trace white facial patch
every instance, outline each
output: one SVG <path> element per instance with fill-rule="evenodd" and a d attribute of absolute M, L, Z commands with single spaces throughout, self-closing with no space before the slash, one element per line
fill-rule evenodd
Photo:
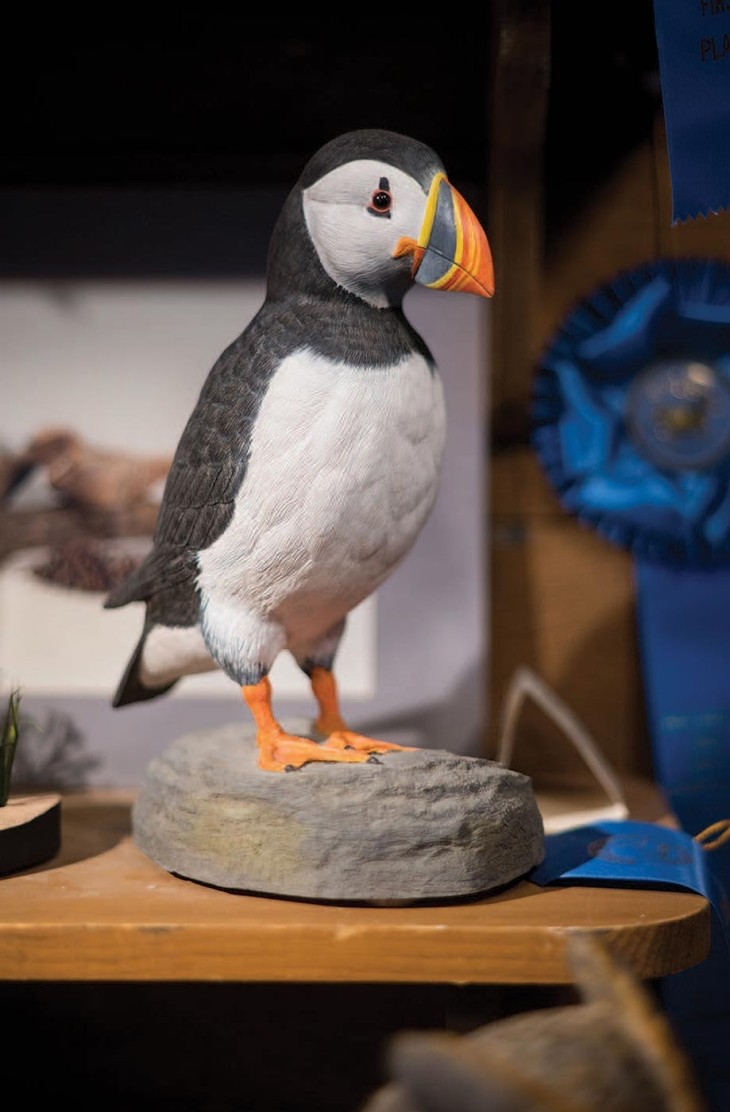
<path fill-rule="evenodd" d="M 376 160 L 357 160 L 336 168 L 303 192 L 303 208 L 308 231 L 324 269 L 336 283 L 379 309 L 390 304 L 386 288 L 397 280 L 406 281 L 411 265 L 410 257 L 394 258 L 395 247 L 403 236 L 418 240 L 428 196 L 413 178 L 387 163 Z M 387 213 L 372 211 L 373 195 L 383 190 L 386 182 L 391 204 Z"/>

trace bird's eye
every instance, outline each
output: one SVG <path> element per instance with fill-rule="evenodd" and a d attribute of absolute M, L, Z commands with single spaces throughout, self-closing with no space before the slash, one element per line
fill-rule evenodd
<path fill-rule="evenodd" d="M 392 198 L 391 193 L 387 190 L 380 188 L 372 193 L 368 207 L 368 211 L 377 216 L 390 216 L 390 212 L 392 205 Z"/>

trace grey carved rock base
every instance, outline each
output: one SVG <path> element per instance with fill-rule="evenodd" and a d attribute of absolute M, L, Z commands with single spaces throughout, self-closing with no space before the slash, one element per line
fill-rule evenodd
<path fill-rule="evenodd" d="M 379 764 L 312 763 L 285 774 L 259 770 L 254 734 L 245 724 L 238 724 L 182 736 L 150 763 L 133 808 L 133 836 L 140 849 L 168 872 L 221 888 L 321 901 L 395 903 L 464 897 L 500 887 L 523 875 L 543 859 L 545 835 L 529 777 L 487 760 L 427 749 L 379 755 Z M 304 733 L 299 723 L 287 725 Z"/>

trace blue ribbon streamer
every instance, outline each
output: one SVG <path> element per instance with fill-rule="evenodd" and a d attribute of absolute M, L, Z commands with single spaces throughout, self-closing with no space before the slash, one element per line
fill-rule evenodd
<path fill-rule="evenodd" d="M 714 822 L 730 815 L 730 567 L 705 570 L 678 569 L 640 560 L 635 561 L 640 648 L 656 778 L 663 787 L 681 827 L 695 835 Z"/>
<path fill-rule="evenodd" d="M 714 927 L 724 942 L 726 952 L 730 955 L 730 902 L 723 875 L 711 866 L 708 852 L 685 831 L 636 821 L 604 821 L 546 836 L 544 860 L 527 876 L 530 881 L 541 886 L 560 884 L 590 884 L 641 887 L 677 888 L 698 893 L 707 899 L 712 909 Z"/>
<path fill-rule="evenodd" d="M 717 213 L 730 204 L 730 37 L 730 6 L 726 0 L 654 0 L 654 17 L 672 191 L 672 223 Z"/>

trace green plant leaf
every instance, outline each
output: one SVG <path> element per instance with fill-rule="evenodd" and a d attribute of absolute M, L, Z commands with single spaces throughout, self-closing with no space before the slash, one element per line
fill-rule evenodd
<path fill-rule="evenodd" d="M 12 770 L 17 744 L 19 732 L 19 716 L 20 692 L 17 688 L 9 694 L 8 703 L 0 735 L 0 806 L 4 806 L 8 803 Z"/>

